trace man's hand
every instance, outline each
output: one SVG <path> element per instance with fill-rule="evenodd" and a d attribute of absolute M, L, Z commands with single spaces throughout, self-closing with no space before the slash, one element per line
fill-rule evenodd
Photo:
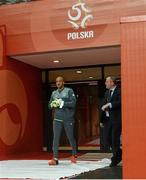
<path fill-rule="evenodd" d="M 101 111 L 104 111 L 110 107 L 110 103 L 106 103 L 108 104 L 103 105 L 101 109 L 103 110 Z"/>
<path fill-rule="evenodd" d="M 104 124 L 102 123 L 100 123 L 100 127 L 103 128 L 104 128 Z"/>

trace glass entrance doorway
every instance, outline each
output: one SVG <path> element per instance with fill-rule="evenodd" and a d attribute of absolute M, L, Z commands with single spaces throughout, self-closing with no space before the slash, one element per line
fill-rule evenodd
<path fill-rule="evenodd" d="M 62 69 L 48 71 L 48 75 L 49 89 L 50 93 L 49 94 L 56 88 L 55 84 L 55 80 L 57 76 L 63 76 L 65 80 L 65 85 L 66 87 L 70 87 L 73 89 L 77 99 L 76 113 L 75 118 L 75 126 L 74 131 L 79 150 L 96 150 L 101 149 L 102 144 L 101 133 L 99 125 L 100 121 L 100 110 L 102 102 L 104 97 L 105 87 L 104 82 L 104 78 L 110 75 L 111 76 L 115 76 L 120 79 L 120 65 L 111 65 L 109 66 L 80 68 L 66 69 L 60 70 Z M 63 129 L 62 135 L 60 141 L 60 149 L 63 150 L 71 150 L 68 140 L 64 131 Z M 52 134 L 48 137 L 50 138 L 45 137 L 43 138 L 47 138 L 49 142 L 52 142 L 53 135 Z M 51 112 L 49 116 L 50 122 L 54 121 L 53 120 Z M 52 129 L 52 123 L 49 123 L 49 132 L 51 128 Z M 51 143 L 49 143 L 49 146 L 51 146 Z M 52 131 L 50 132 L 53 133 Z"/>

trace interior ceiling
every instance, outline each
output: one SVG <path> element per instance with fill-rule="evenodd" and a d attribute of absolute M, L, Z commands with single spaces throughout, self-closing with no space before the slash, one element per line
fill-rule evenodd
<path fill-rule="evenodd" d="M 82 68 L 65 69 L 53 70 L 53 69 L 49 71 L 49 73 L 48 78 L 51 83 L 56 81 L 56 77 L 61 76 L 63 76 L 66 82 L 70 82 L 85 81 L 92 81 L 102 79 L 102 74 L 101 67 L 88 67 L 86 68 L 84 67 Z M 112 65 L 104 68 L 104 73 L 105 77 L 110 76 L 114 76 L 118 78 L 120 78 L 121 73 L 120 69 L 120 65 L 118 66 L 112 66 Z M 77 71 L 79 71 L 82 73 L 77 73 Z M 45 83 L 45 78 L 44 81 Z"/>
<path fill-rule="evenodd" d="M 120 63 L 120 46 L 111 46 L 113 47 L 94 48 L 90 49 L 65 51 L 55 52 L 39 53 L 27 55 L 23 55 L 11 56 L 11 58 L 18 60 L 36 67 L 43 69 L 71 67 L 82 66 L 94 65 L 107 64 L 111 64 Z M 60 62 L 61 63 L 56 63 L 52 62 L 55 60 L 59 60 Z"/>

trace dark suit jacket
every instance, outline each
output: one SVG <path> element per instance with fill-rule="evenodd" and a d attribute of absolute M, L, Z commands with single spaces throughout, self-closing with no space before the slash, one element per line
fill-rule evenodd
<path fill-rule="evenodd" d="M 108 120 L 109 120 L 113 123 L 115 124 L 116 123 L 121 123 L 121 91 L 119 87 L 116 87 L 116 89 L 114 91 L 111 99 L 110 102 L 112 104 L 112 108 L 109 108 L 109 118 L 106 117 L 105 111 L 102 111 L 101 114 L 101 122 L 104 123 Z M 109 102 L 108 99 L 109 91 L 108 89 L 105 93 L 104 101 L 103 105 Z"/>

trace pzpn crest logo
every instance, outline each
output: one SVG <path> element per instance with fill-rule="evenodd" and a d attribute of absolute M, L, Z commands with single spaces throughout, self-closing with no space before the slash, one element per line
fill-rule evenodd
<path fill-rule="evenodd" d="M 91 11 L 90 9 L 86 7 L 85 3 L 80 3 L 82 2 L 75 4 L 74 4 L 71 9 L 72 10 L 68 10 L 68 16 L 69 20 L 68 21 L 72 26 L 75 29 L 79 29 L 80 27 L 82 28 L 86 28 L 87 26 L 88 20 L 89 22 L 92 18 L 93 20 L 93 14 L 92 16 Z"/>

